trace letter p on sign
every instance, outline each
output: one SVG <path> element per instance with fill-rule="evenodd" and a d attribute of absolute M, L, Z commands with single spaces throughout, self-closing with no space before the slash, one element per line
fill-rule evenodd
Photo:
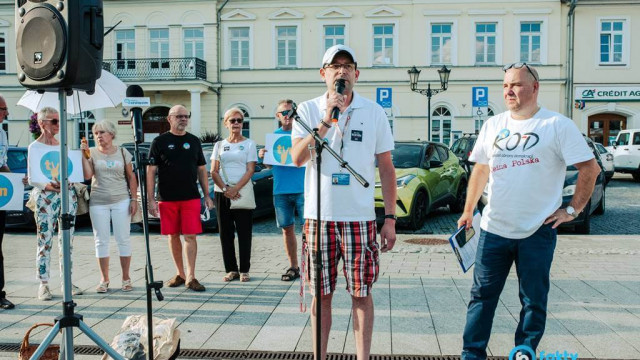
<path fill-rule="evenodd" d="M 488 105 L 488 87 L 473 87 L 472 90 L 472 106 L 475 107 L 487 107 Z"/>

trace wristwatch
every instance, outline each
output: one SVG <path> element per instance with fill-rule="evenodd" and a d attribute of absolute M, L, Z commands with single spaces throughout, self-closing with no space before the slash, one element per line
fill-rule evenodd
<path fill-rule="evenodd" d="M 223 193 L 224 193 L 228 190 L 227 187 L 223 187 L 221 188 L 222 192 Z"/>
<path fill-rule="evenodd" d="M 569 205 L 569 206 L 566 207 L 565 210 L 569 216 L 570 215 L 573 219 L 577 218 L 579 214 L 573 207 Z"/>
<path fill-rule="evenodd" d="M 383 217 L 386 219 L 390 219 L 397 220 L 397 216 L 394 214 L 387 214 Z"/>

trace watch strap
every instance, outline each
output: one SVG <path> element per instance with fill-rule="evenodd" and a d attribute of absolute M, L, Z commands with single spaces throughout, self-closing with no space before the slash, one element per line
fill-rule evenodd
<path fill-rule="evenodd" d="M 397 220 L 397 216 L 394 214 L 385 214 L 384 217 L 386 219 L 390 219 Z"/>

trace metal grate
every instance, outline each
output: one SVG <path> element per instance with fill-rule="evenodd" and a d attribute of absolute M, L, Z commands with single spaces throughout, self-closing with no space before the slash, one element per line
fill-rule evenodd
<path fill-rule="evenodd" d="M 308 352 L 284 352 L 250 351 L 219 350 L 205 349 L 181 349 L 178 358 L 185 359 L 203 359 L 226 360 L 313 360 L 313 354 Z M 371 355 L 370 360 L 460 360 L 460 355 Z M 79 345 L 74 347 L 74 354 L 81 355 L 103 355 L 103 350 L 94 345 Z M 327 360 L 356 360 L 356 354 L 327 354 Z M 20 348 L 20 344 L 0 344 L 0 352 L 9 352 L 18 353 Z M 499 357 L 489 356 L 488 360 L 508 360 L 508 358 L 503 356 Z M 594 359 L 589 359 L 581 358 L 581 360 L 596 360 Z"/>

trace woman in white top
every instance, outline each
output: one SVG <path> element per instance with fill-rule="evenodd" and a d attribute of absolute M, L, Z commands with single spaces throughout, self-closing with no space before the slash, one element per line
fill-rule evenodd
<path fill-rule="evenodd" d="M 114 236 L 118 246 L 122 271 L 122 291 L 131 291 L 133 287 L 129 272 L 131 260 L 130 226 L 131 216 L 137 209 L 137 181 L 133 171 L 132 162 L 132 155 L 125 149 L 114 145 L 113 141 L 116 136 L 116 126 L 110 121 L 101 121 L 94 124 L 92 130 L 97 146 L 90 149 L 85 139 L 81 146 L 83 150 L 83 166 L 85 179 L 91 179 L 91 194 L 89 211 L 94 234 L 96 254 L 101 275 L 101 279 L 95 290 L 99 293 L 106 293 L 110 284 L 109 271 L 109 242 L 112 223 Z"/>
<path fill-rule="evenodd" d="M 37 247 L 36 262 L 37 278 L 40 282 L 38 293 L 38 298 L 45 301 L 53 299 L 48 283 L 50 279 L 50 255 L 53 235 L 58 229 L 58 244 L 61 270 L 60 275 L 62 279 L 62 230 L 57 228 L 61 209 L 60 182 L 55 180 L 48 183 L 41 183 L 32 181 L 32 173 L 31 162 L 28 160 L 28 172 L 29 184 L 34 187 L 31 196 L 35 196 L 36 202 L 35 220 L 37 227 Z M 48 155 L 47 152 L 58 152 L 56 161 L 59 157 L 59 142 L 55 137 L 59 131 L 59 115 L 57 110 L 47 106 L 38 112 L 37 119 L 42 134 L 28 146 L 28 157 L 30 158 L 35 150 Z M 74 187 L 69 182 L 69 214 L 75 218 L 77 208 L 77 199 Z M 54 179 L 59 179 L 60 164 L 48 163 L 44 166 Z M 74 229 L 71 225 L 70 231 L 71 239 L 69 256 L 71 257 Z M 81 295 L 82 291 L 72 284 L 72 295 Z"/>
<path fill-rule="evenodd" d="M 211 175 L 215 185 L 214 199 L 217 215 L 226 275 L 222 278 L 224 282 L 239 279 L 244 282 L 249 281 L 252 233 L 252 216 L 253 210 L 239 209 L 230 209 L 230 200 L 239 198 L 239 191 L 251 180 L 257 160 L 257 152 L 255 143 L 242 135 L 243 112 L 238 108 L 231 108 L 224 114 L 224 124 L 229 130 L 229 135 L 226 139 L 216 142 L 211 158 Z M 239 257 L 239 267 L 236 258 L 234 240 L 236 231 L 238 235 Z"/>

